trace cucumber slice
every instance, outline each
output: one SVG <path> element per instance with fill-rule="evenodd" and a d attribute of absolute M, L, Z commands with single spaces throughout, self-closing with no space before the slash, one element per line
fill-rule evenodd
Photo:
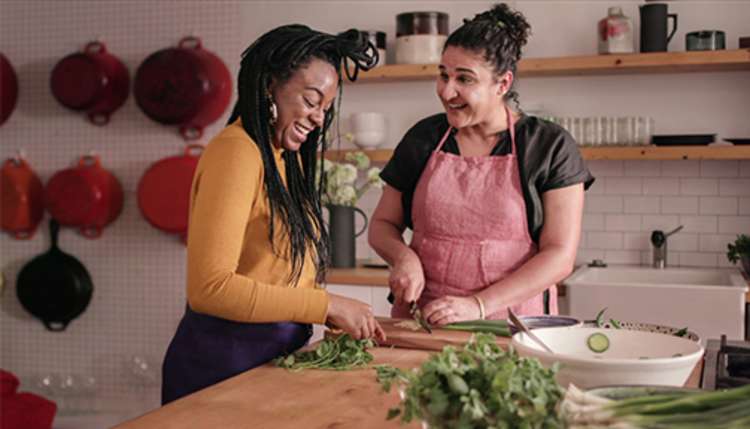
<path fill-rule="evenodd" d="M 596 353 L 602 353 L 606 351 L 609 347 L 609 340 L 607 336 L 602 333 L 597 332 L 589 336 L 587 340 L 587 344 L 590 350 Z"/>

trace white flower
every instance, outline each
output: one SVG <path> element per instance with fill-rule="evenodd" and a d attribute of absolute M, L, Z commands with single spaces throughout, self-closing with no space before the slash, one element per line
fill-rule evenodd
<path fill-rule="evenodd" d="M 333 200 L 334 204 L 348 206 L 352 206 L 356 203 L 357 197 L 356 192 L 353 186 L 349 185 L 346 185 L 341 187 L 337 190 Z"/>
<path fill-rule="evenodd" d="M 357 170 L 354 165 L 348 164 L 341 164 L 340 174 L 341 176 L 341 184 L 352 184 L 356 181 L 357 177 Z"/>
<path fill-rule="evenodd" d="M 363 170 L 367 169 L 370 165 L 370 160 L 368 156 L 364 152 L 360 151 L 350 152 L 346 154 L 345 158 L 347 161 L 354 162 L 358 170 Z"/>
<path fill-rule="evenodd" d="M 381 181 L 379 174 L 380 174 L 380 168 L 376 167 L 371 167 L 367 172 L 367 178 L 368 182 L 377 182 Z"/>

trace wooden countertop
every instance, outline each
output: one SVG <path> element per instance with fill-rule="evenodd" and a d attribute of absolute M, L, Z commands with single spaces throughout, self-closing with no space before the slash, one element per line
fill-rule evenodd
<path fill-rule="evenodd" d="M 234 377 L 117 426 L 116 429 L 148 429 L 281 428 L 331 429 L 338 428 L 374 429 L 379 428 L 419 428 L 419 424 L 401 425 L 398 420 L 386 421 L 387 411 L 398 404 L 399 399 L 395 389 L 388 393 L 382 392 L 373 369 L 335 372 L 316 370 L 293 372 L 266 365 Z M 429 356 L 429 351 L 389 348 L 376 348 L 371 350 L 375 364 L 389 364 L 403 368 L 416 367 Z"/>
<path fill-rule="evenodd" d="M 269 365 L 264 365 L 193 394 L 115 427 L 114 429 L 158 429 L 271 428 L 291 428 L 302 427 L 309 429 L 354 428 L 358 429 L 383 428 L 418 429 L 419 424 L 402 425 L 399 420 L 386 421 L 387 411 L 399 403 L 399 397 L 395 390 L 388 393 L 383 392 L 372 369 L 335 372 L 331 371 L 311 370 L 292 372 Z M 429 355 L 431 351 L 400 348 L 379 347 L 370 350 L 375 357 L 373 364 L 388 364 L 403 368 L 418 367 Z M 703 361 L 699 361 L 686 384 L 690 387 L 699 387 Z M 404 337 L 402 343 L 409 344 L 414 340 Z"/>

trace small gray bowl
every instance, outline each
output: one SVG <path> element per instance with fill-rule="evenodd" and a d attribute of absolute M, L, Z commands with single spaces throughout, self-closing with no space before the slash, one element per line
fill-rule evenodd
<path fill-rule="evenodd" d="M 519 316 L 519 318 L 529 329 L 533 329 L 554 327 L 577 326 L 582 326 L 583 324 L 581 320 L 569 316 L 547 315 L 540 316 Z M 512 334 L 515 334 L 518 330 L 513 323 L 509 321 L 508 323 Z"/>

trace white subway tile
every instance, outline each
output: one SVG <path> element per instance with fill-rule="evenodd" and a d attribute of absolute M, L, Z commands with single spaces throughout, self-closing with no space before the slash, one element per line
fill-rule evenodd
<path fill-rule="evenodd" d="M 585 212 L 590 213 L 621 213 L 623 209 L 623 198 L 620 196 L 614 196 L 594 195 L 589 197 L 585 198 Z"/>
<path fill-rule="evenodd" d="M 629 160 L 624 162 L 624 170 L 625 176 L 650 177 L 657 177 L 661 175 L 661 163 L 658 161 Z"/>
<path fill-rule="evenodd" d="M 750 179 L 720 179 L 719 186 L 719 195 L 724 196 L 750 196 Z"/>
<path fill-rule="evenodd" d="M 589 232 L 587 235 L 587 249 L 611 249 L 615 250 L 623 248 L 623 237 L 622 233 L 616 232 Z"/>
<path fill-rule="evenodd" d="M 582 227 L 583 231 L 605 231 L 605 219 L 604 214 L 596 213 L 584 213 L 582 221 Z"/>
<path fill-rule="evenodd" d="M 641 265 L 641 252 L 636 250 L 625 251 L 623 250 L 606 250 L 605 253 L 604 260 L 609 264 L 626 264 Z"/>
<path fill-rule="evenodd" d="M 595 161 L 591 161 L 586 164 L 589 170 L 594 177 L 602 177 L 619 176 L 623 176 L 623 161 L 615 160 L 599 160 Z"/>
<path fill-rule="evenodd" d="M 692 160 L 676 160 L 672 161 L 662 161 L 661 173 L 663 177 L 685 177 L 694 176 L 692 177 L 700 176 L 700 162 Z"/>
<path fill-rule="evenodd" d="M 643 182 L 643 195 L 678 195 L 680 188 L 680 182 L 678 178 L 646 178 Z"/>
<path fill-rule="evenodd" d="M 742 215 L 750 215 L 750 197 L 740 197 L 739 200 L 739 214 Z"/>
<path fill-rule="evenodd" d="M 718 195 L 718 179 L 709 179 L 687 178 L 682 178 L 680 181 L 680 194 L 685 195 Z"/>
<path fill-rule="evenodd" d="M 699 240 L 699 250 L 702 252 L 726 252 L 728 244 L 734 241 L 736 235 L 728 234 L 701 234 Z"/>
<path fill-rule="evenodd" d="M 606 194 L 611 195 L 619 194 L 620 195 L 640 195 L 642 192 L 642 178 L 637 178 L 611 177 L 606 180 L 605 189 Z"/>
<path fill-rule="evenodd" d="M 660 213 L 660 201 L 659 197 L 653 196 L 645 197 L 647 196 L 625 196 L 624 199 L 624 213 L 633 213 L 656 214 Z"/>
<path fill-rule="evenodd" d="M 652 251 L 648 250 L 650 251 L 642 251 L 640 252 L 641 256 L 641 264 L 645 266 L 649 266 L 652 264 L 653 256 Z"/>
<path fill-rule="evenodd" d="M 680 224 L 684 226 L 683 231 L 687 233 L 716 233 L 718 229 L 718 221 L 717 216 L 696 216 L 680 215 Z"/>
<path fill-rule="evenodd" d="M 718 231 L 721 233 L 735 233 L 739 234 L 742 233 L 746 234 L 750 234 L 750 216 L 720 216 L 718 222 L 719 226 Z"/>
<path fill-rule="evenodd" d="M 661 198 L 661 214 L 698 214 L 699 201 L 698 197 L 687 196 L 685 197 L 669 197 L 665 196 Z"/>
<path fill-rule="evenodd" d="M 641 251 L 650 249 L 650 232 L 645 231 L 637 233 L 624 233 L 624 244 L 623 248 L 626 250 L 637 250 Z"/>
<path fill-rule="evenodd" d="M 653 230 L 658 230 L 669 231 L 680 225 L 680 218 L 676 215 L 644 215 L 642 219 L 642 230 L 649 234 Z"/>
<path fill-rule="evenodd" d="M 608 214 L 605 219 L 607 231 L 627 231 L 632 232 L 641 230 L 641 215 L 624 215 Z"/>
<path fill-rule="evenodd" d="M 668 250 L 683 251 L 699 251 L 698 242 L 698 234 L 694 234 L 684 233 L 681 231 L 673 235 L 668 238 Z"/>
<path fill-rule="evenodd" d="M 586 198 L 590 195 L 601 195 L 605 193 L 605 185 L 606 177 L 596 177 L 596 179 L 590 187 L 586 191 Z"/>
<path fill-rule="evenodd" d="M 750 177 L 750 160 L 744 160 L 740 162 L 739 169 L 739 175 L 742 177 Z"/>
<path fill-rule="evenodd" d="M 735 264 L 728 260 L 728 259 L 725 254 L 719 254 L 718 257 L 718 267 L 725 268 L 736 268 L 740 267 L 741 269 L 741 266 L 739 262 Z"/>
<path fill-rule="evenodd" d="M 738 199 L 735 197 L 700 197 L 700 208 L 699 213 L 703 215 L 708 214 L 715 214 L 734 215 L 738 214 Z"/>
<path fill-rule="evenodd" d="M 705 160 L 701 162 L 701 177 L 736 177 L 739 173 L 739 162 L 730 160 Z"/>
<path fill-rule="evenodd" d="M 716 253 L 698 252 L 679 252 L 679 266 L 706 267 L 714 267 L 718 266 L 718 258 Z"/>

